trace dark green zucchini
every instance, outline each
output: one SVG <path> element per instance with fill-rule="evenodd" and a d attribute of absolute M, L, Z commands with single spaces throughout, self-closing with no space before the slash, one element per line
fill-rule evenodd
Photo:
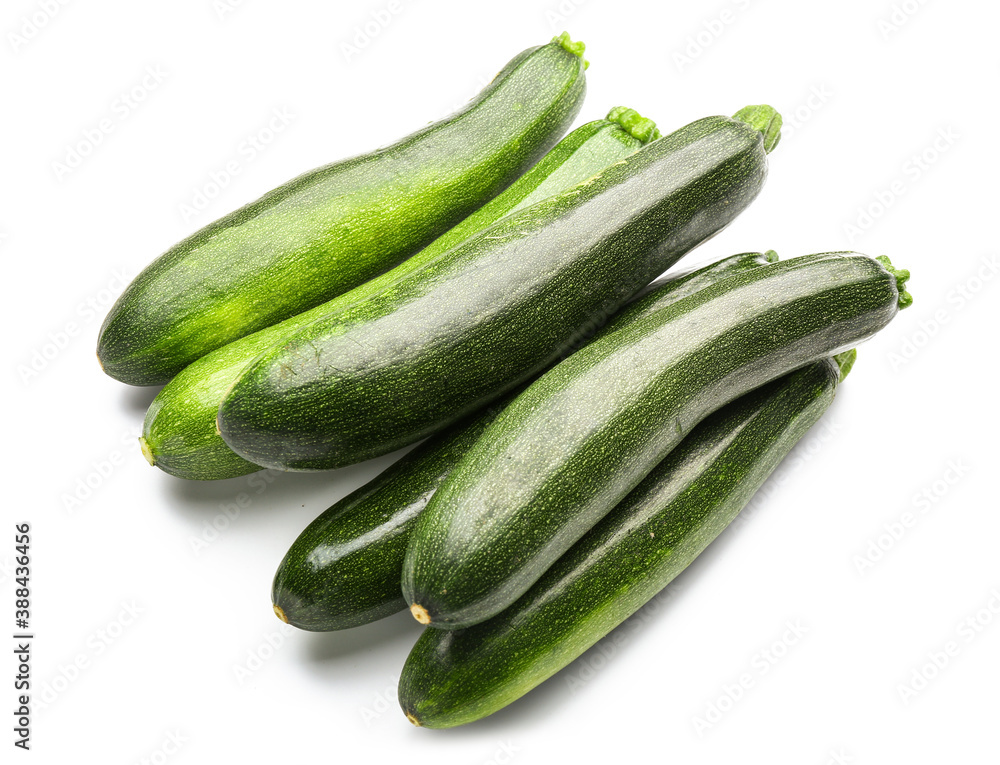
<path fill-rule="evenodd" d="M 331 299 L 396 265 L 503 190 L 553 146 L 575 118 L 586 90 L 581 47 L 564 35 L 545 45 L 530 49 L 515 57 L 477 97 L 456 113 L 389 146 L 308 172 L 191 235 L 155 260 L 124 291 L 105 320 L 98 343 L 98 357 L 107 374 L 132 385 L 162 384 L 197 358 L 225 344 Z"/>
<path fill-rule="evenodd" d="M 474 234 L 507 215 L 567 189 L 634 152 L 659 135 L 654 122 L 625 107 L 615 107 L 604 120 L 591 121 L 571 132 L 535 165 L 506 190 L 409 259 L 387 273 L 321 305 L 235 341 L 198 359 L 173 378 L 153 400 L 145 419 L 141 441 L 143 453 L 151 463 L 177 477 L 202 480 L 228 478 L 260 470 L 259 466 L 238 456 L 223 441 L 216 428 L 216 414 L 225 395 L 246 367 L 259 355 L 318 318 L 334 316 L 366 298 L 374 296 L 405 275 L 413 273 Z"/>
<path fill-rule="evenodd" d="M 407 608 L 400 587 L 402 564 L 413 523 L 443 479 L 507 403 L 509 396 L 477 413 L 472 420 L 431 437 L 364 486 L 335 503 L 310 524 L 295 541 L 277 569 L 272 589 L 272 605 L 280 619 L 302 629 L 320 631 L 344 629 L 373 621 Z M 692 293 L 730 274 L 772 262 L 773 254 L 746 253 L 727 258 L 693 272 L 669 277 L 655 285 L 655 300 L 645 302 L 654 309 Z M 635 321 L 642 315 L 625 309 Z"/>
<path fill-rule="evenodd" d="M 417 620 L 447 629 L 485 621 L 513 603 L 550 565 L 646 476 L 700 420 L 728 402 L 796 368 L 863 341 L 885 326 L 905 300 L 902 283 L 908 275 L 857 253 L 826 253 L 775 263 L 738 273 L 605 334 L 537 379 L 491 425 L 436 492 L 412 533 L 403 570 L 403 591 Z"/>
<path fill-rule="evenodd" d="M 328 469 L 354 463 L 395 450 L 449 426 L 540 372 L 570 349 L 582 329 L 610 315 L 681 256 L 731 222 L 757 196 L 766 176 L 766 151 L 775 141 L 776 112 L 766 109 L 751 112 L 753 124 L 725 117 L 704 118 L 652 143 L 568 191 L 506 217 L 383 292 L 330 319 L 318 319 L 257 359 L 241 376 L 220 406 L 218 421 L 222 437 L 237 454 L 258 465 L 296 470 Z"/>
<path fill-rule="evenodd" d="M 399 683 L 399 703 L 414 725 L 443 728 L 469 723 L 496 712 L 562 669 L 640 608 L 682 571 L 728 526 L 778 464 L 832 403 L 838 380 L 838 366 L 829 358 L 810 364 L 744 396 L 706 418 L 607 515 L 554 564 L 537 583 L 505 611 L 483 623 L 459 630 L 425 630 L 407 659 Z"/>
<path fill-rule="evenodd" d="M 508 402 L 503 398 L 472 418 L 471 422 L 456 425 L 421 444 L 368 483 L 343 498 L 314 520 L 293 543 L 278 567 L 272 586 L 272 606 L 278 618 L 301 629 L 315 631 L 339 630 L 369 623 L 407 608 L 400 589 L 400 574 L 410 531 L 415 520 L 448 472 Z"/>

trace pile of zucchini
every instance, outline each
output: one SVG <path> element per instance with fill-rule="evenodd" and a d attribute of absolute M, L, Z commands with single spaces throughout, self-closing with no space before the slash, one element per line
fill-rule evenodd
<path fill-rule="evenodd" d="M 403 667 L 398 699 L 411 723 L 447 728 L 477 720 L 507 705 L 572 661 L 655 595 L 728 525 L 785 455 L 826 410 L 855 359 L 854 347 L 880 330 L 909 302 L 905 271 L 855 252 L 829 252 L 779 261 L 775 253 L 745 253 L 654 281 L 691 250 L 729 224 L 761 192 L 769 154 L 779 142 L 781 117 L 768 105 L 701 119 L 662 137 L 653 122 L 621 106 L 561 138 L 581 108 L 586 86 L 583 46 L 565 35 L 517 55 L 467 107 L 389 146 L 308 172 L 195 233 L 160 256 L 134 280 L 111 310 L 99 334 L 98 357 L 107 374 L 132 385 L 165 385 L 148 408 L 140 444 L 147 461 L 174 476 L 198 480 L 224 479 L 261 469 L 324 470 L 350 465 L 422 441 L 384 472 L 322 513 L 293 543 L 273 578 L 272 602 L 277 617 L 304 630 L 328 631 L 360 626 L 405 609 L 427 627 Z"/>

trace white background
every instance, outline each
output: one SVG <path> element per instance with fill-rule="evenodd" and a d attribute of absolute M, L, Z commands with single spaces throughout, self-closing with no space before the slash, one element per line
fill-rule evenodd
<path fill-rule="evenodd" d="M 638 756 L 682 762 L 998 762 L 1000 612 L 1000 568 L 997 555 L 995 330 L 1000 246 L 986 231 L 997 211 L 997 5 L 989 2 L 643 2 L 624 0 L 480 3 L 409 0 L 343 3 L 187 0 L 162 3 L 8 0 L 0 14 L 3 120 L 0 249 L 5 265 L 7 476 L 0 548 L 3 634 L 12 629 L 14 522 L 31 522 L 35 699 L 31 753 L 13 755 L 40 763 L 382 761 L 480 763 L 600 762 Z M 309 520 L 389 463 L 387 459 L 328 474 L 259 476 L 209 484 L 184 483 L 145 465 L 135 441 L 153 390 L 127 388 L 101 374 L 93 354 L 99 324 L 124 282 L 175 241 L 304 170 L 392 141 L 464 103 L 514 54 L 565 29 L 589 45 L 588 96 L 578 122 L 599 118 L 617 103 L 634 107 L 669 131 L 702 116 L 766 101 L 784 113 L 787 127 L 760 200 L 725 232 L 686 258 L 685 266 L 750 249 L 774 248 L 783 256 L 853 248 L 912 270 L 915 305 L 860 351 L 857 366 L 822 423 L 779 470 L 742 521 L 727 531 L 654 605 L 542 687 L 487 721 L 450 731 L 414 730 L 397 710 L 394 681 L 420 628 L 407 614 L 349 632 L 311 635 L 283 627 L 270 612 L 269 583 L 281 555 Z M 194 217 L 184 209 L 233 158 L 241 171 Z M 950 641 L 958 651 L 916 695 L 899 691 Z M 265 128 L 276 110 L 292 116 L 259 152 L 244 142 Z M 14 709 L 12 651 L 3 649 L 1 709 Z M 735 703 L 721 701 L 746 673 L 752 681 Z M 908 512 L 913 522 L 897 539 L 883 535 Z M 97 143 L 66 172 L 70 147 Z M 697 729 L 713 704 L 725 710 L 708 729 Z M 226 511 L 242 492 L 250 501 L 231 521 Z M 3 748 L 11 750 L 13 717 L 7 712 Z M 807 630 L 793 644 L 788 622 Z M 761 650 L 783 653 L 771 664 Z"/>

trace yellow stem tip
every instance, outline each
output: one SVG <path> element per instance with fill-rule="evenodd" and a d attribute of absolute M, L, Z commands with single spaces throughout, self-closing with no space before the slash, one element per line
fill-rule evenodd
<path fill-rule="evenodd" d="M 430 624 L 431 620 L 430 615 L 424 607 L 416 603 L 410 606 L 411 613 L 418 622 L 424 625 Z"/>
<path fill-rule="evenodd" d="M 139 438 L 140 446 L 143 456 L 151 466 L 155 466 L 155 459 L 151 449 L 144 437 L 140 436 Z"/>

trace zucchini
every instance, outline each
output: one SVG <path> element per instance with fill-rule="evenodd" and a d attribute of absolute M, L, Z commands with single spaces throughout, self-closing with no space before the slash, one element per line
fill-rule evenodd
<path fill-rule="evenodd" d="M 441 482 L 511 398 L 507 396 L 467 421 L 428 439 L 367 484 L 340 500 L 315 519 L 296 539 L 278 567 L 272 587 L 272 606 L 280 619 L 301 629 L 317 631 L 338 630 L 371 622 L 407 608 L 399 584 L 408 537 L 416 519 Z M 653 308 L 663 307 L 669 300 L 677 300 L 730 274 L 771 262 L 774 255 L 749 253 L 733 256 L 690 273 L 670 277 L 657 285 L 655 301 L 646 301 Z M 642 313 L 631 312 L 630 322 L 639 319 Z"/>
<path fill-rule="evenodd" d="M 407 608 L 400 589 L 400 573 L 413 520 L 419 515 L 443 479 L 507 402 L 504 398 L 471 419 L 425 441 L 369 482 L 331 506 L 300 534 L 280 563 L 272 585 L 273 611 L 281 620 L 303 630 L 330 631 L 359 626 L 391 615 Z"/>
<path fill-rule="evenodd" d="M 481 719 L 517 699 L 575 659 L 641 607 L 682 571 L 727 527 L 785 455 L 827 409 L 834 397 L 839 372 L 832 360 L 824 358 L 743 396 L 704 420 L 611 511 L 548 570 L 541 579 L 504 612 L 483 623 L 459 630 L 424 630 L 407 659 L 399 683 L 399 703 L 412 724 L 433 728 L 451 727 Z"/>
<path fill-rule="evenodd" d="M 826 253 L 774 263 L 738 273 L 628 324 L 614 328 L 539 378 L 497 418 L 437 491 L 412 532 L 403 571 L 403 590 L 416 620 L 445 628 L 463 627 L 486 620 L 514 602 L 550 565 L 648 474 L 701 419 L 724 404 L 796 368 L 863 341 L 886 325 L 898 311 L 907 274 L 857 253 Z"/>
<path fill-rule="evenodd" d="M 615 107 L 605 119 L 589 122 L 570 133 L 535 165 L 506 190 L 415 255 L 392 270 L 328 302 L 228 344 L 195 361 L 173 378 L 157 395 L 146 414 L 140 444 L 147 461 L 173 475 L 189 479 L 209 480 L 233 477 L 260 470 L 259 466 L 236 455 L 224 442 L 216 429 L 216 417 L 221 401 L 244 369 L 259 355 L 319 317 L 335 315 L 367 297 L 371 297 L 405 275 L 414 272 L 480 230 L 515 211 L 572 187 L 659 137 L 655 124 L 629 108 Z"/>
<path fill-rule="evenodd" d="M 256 360 L 239 378 L 220 406 L 218 421 L 222 438 L 242 457 L 261 466 L 297 470 L 327 469 L 348 465 L 393 451 L 447 427 L 539 373 L 568 350 L 581 329 L 609 315 L 692 248 L 719 231 L 740 213 L 759 192 L 766 174 L 766 151 L 775 143 L 776 112 L 768 109 L 751 111 L 752 124 L 726 117 L 703 118 L 645 147 L 570 190 L 508 216 L 377 295 L 332 318 L 316 320 Z"/>
<path fill-rule="evenodd" d="M 565 34 L 548 44 L 527 50 L 515 57 L 477 97 L 461 110 L 389 146 L 307 172 L 193 234 L 156 259 L 125 289 L 102 325 L 97 355 L 106 373 L 133 386 L 163 384 L 197 358 L 218 347 L 308 309 L 365 282 L 403 260 L 496 195 L 539 159 L 563 134 L 577 114 L 586 89 L 581 45 L 572 43 Z"/>

